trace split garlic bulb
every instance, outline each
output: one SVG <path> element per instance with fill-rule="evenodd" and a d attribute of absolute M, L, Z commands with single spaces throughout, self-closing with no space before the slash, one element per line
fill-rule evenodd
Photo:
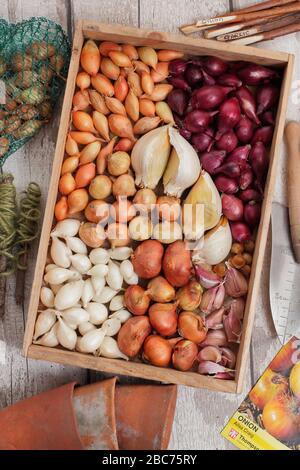
<path fill-rule="evenodd" d="M 170 196 L 181 197 L 182 193 L 196 182 L 200 174 L 201 167 L 197 153 L 188 141 L 180 135 L 179 131 L 173 127 L 169 127 L 168 132 L 169 132 L 170 142 L 173 147 L 171 153 L 168 164 L 163 176 L 164 192 Z"/>
<path fill-rule="evenodd" d="M 204 262 L 210 265 L 215 265 L 222 262 L 228 255 L 230 251 L 232 244 L 232 237 L 230 227 L 228 221 L 226 217 L 222 217 L 219 222 L 214 228 L 207 232 L 205 234 L 200 244 L 202 243 L 202 247 L 198 249 L 194 250 L 192 257 L 193 261 L 198 262 Z"/>
<path fill-rule="evenodd" d="M 147 133 L 137 140 L 133 148 L 131 154 L 131 163 L 135 173 L 136 177 L 135 183 L 137 186 L 155 189 L 166 168 L 171 148 L 168 130 L 170 126 L 166 125 L 153 130 Z"/>

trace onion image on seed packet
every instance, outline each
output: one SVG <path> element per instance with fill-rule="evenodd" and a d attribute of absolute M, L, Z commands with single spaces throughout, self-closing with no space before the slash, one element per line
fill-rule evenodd
<path fill-rule="evenodd" d="M 224 428 L 221 433 L 225 438 L 242 450 L 300 450 L 300 340 L 294 336 L 281 348 Z"/>

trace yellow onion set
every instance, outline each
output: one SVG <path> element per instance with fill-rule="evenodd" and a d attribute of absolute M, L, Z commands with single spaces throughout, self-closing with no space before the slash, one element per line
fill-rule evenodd
<path fill-rule="evenodd" d="M 180 133 L 167 100 L 174 86 L 167 82 L 170 61 L 182 59 L 183 53 L 170 50 L 156 50 L 147 46 L 137 47 L 105 41 L 99 44 L 87 39 L 82 49 L 68 132 L 58 188 L 59 192 L 54 211 L 56 222 L 52 235 L 41 295 L 41 312 L 38 318 L 34 341 L 38 344 L 69 349 L 104 357 L 143 361 L 159 367 L 172 367 L 181 371 L 195 371 L 222 379 L 233 379 L 236 359 L 254 246 L 253 242 L 233 243 L 228 219 L 222 214 L 221 196 L 209 173 L 202 168 L 196 150 Z M 202 212 L 198 218 L 199 204 Z"/>

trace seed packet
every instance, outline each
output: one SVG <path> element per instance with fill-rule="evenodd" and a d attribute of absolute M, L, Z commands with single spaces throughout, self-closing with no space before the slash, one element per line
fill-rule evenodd
<path fill-rule="evenodd" d="M 300 450 L 300 340 L 294 336 L 282 347 L 231 418 L 220 434 L 241 450 Z"/>

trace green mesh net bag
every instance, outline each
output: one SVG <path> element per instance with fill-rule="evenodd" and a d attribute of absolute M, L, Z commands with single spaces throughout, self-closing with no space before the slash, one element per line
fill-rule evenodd
<path fill-rule="evenodd" d="M 52 110 L 65 84 L 70 57 L 70 44 L 61 26 L 48 19 L 42 18 L 32 18 L 16 24 L 9 24 L 4 20 L 0 19 L 0 165 L 0 169 L 7 158 L 30 139 L 51 118 Z"/>

